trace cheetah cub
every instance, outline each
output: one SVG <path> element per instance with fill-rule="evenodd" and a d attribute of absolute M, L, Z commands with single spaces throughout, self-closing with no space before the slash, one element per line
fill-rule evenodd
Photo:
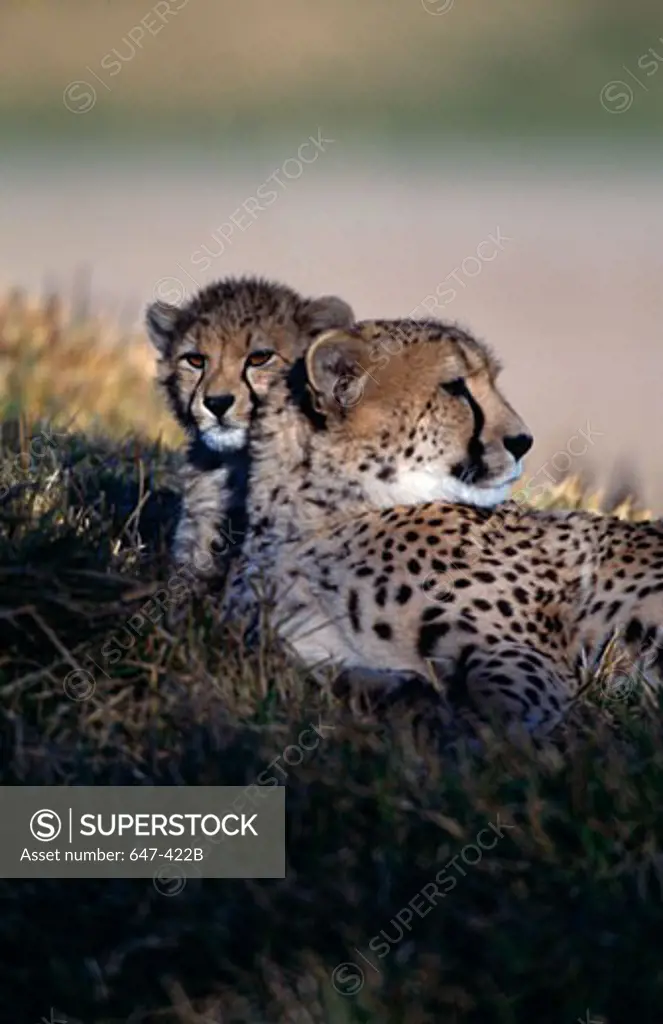
<path fill-rule="evenodd" d="M 304 298 L 286 286 L 254 278 L 227 279 L 206 287 L 182 308 L 158 302 L 149 306 L 146 316 L 147 331 L 158 353 L 158 379 L 173 412 L 189 438 L 186 461 L 182 471 L 183 504 L 174 542 L 174 562 L 188 566 L 201 581 L 219 578 L 244 529 L 243 510 L 248 462 L 247 429 L 252 404 L 262 395 L 276 367 L 288 364 L 324 329 L 349 326 L 354 318 L 352 309 L 339 298 L 328 296 L 315 299 Z"/>
<path fill-rule="evenodd" d="M 234 569 L 230 601 L 250 606 L 256 592 L 272 603 L 272 623 L 305 665 L 333 664 L 337 669 L 425 675 L 433 670 L 449 697 L 484 716 L 546 732 L 561 719 L 578 692 L 577 666 L 585 651 L 596 651 L 618 626 L 635 654 L 651 645 L 663 620 L 663 525 L 633 524 L 589 513 L 524 511 L 513 502 L 495 507 L 520 471 L 521 460 L 532 442 L 528 431 L 496 387 L 496 362 L 482 344 L 456 328 L 437 322 L 379 321 L 321 335 L 291 369 L 276 375 L 253 419 L 250 438 L 252 457 L 248 503 L 248 527 L 242 566 Z M 662 660 L 657 648 L 649 663 L 660 676 Z M 461 493 L 472 505 L 449 504 Z"/>

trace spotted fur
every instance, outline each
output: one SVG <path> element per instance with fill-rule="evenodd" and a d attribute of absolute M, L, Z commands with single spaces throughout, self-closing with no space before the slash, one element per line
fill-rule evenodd
<path fill-rule="evenodd" d="M 147 310 L 147 331 L 159 354 L 158 379 L 173 412 L 189 439 L 186 461 L 182 471 L 183 504 L 174 544 L 174 562 L 187 566 L 201 578 L 213 579 L 225 567 L 227 554 L 235 548 L 244 528 L 243 513 L 247 468 L 247 429 L 251 406 L 265 390 L 277 366 L 291 362 L 322 329 L 351 325 L 354 313 L 346 303 L 337 297 L 305 298 L 285 286 L 254 278 L 227 279 L 206 287 L 182 308 L 154 302 Z M 247 383 L 246 370 L 254 359 L 260 363 L 251 367 L 251 383 Z"/>
<path fill-rule="evenodd" d="M 584 512 L 525 512 L 511 501 L 492 508 L 448 504 L 449 489 L 463 448 L 504 480 L 508 437 L 521 438 L 515 447 L 522 450 L 524 427 L 512 410 L 500 421 L 511 431 L 493 451 L 498 434 L 487 412 L 488 399 L 497 401 L 494 361 L 483 347 L 468 335 L 444 324 L 382 321 L 353 331 L 325 333 L 289 371 L 277 376 L 251 427 L 252 466 L 249 489 L 249 526 L 242 567 L 234 576 L 231 598 L 246 610 L 257 592 L 272 603 L 274 625 L 306 666 L 330 663 L 340 669 L 393 674 L 434 672 L 451 695 L 482 713 L 546 731 L 560 720 L 578 692 L 578 666 L 584 655 L 598 652 L 616 627 L 635 653 L 651 648 L 663 619 L 663 526 L 658 523 L 633 524 Z M 399 340 L 387 362 L 366 361 L 367 335 L 375 352 L 386 351 L 382 342 Z M 338 404 L 338 382 L 341 378 L 354 403 Z M 661 657 L 649 657 L 649 670 L 660 675 Z M 481 470 L 471 486 L 492 486 Z"/>

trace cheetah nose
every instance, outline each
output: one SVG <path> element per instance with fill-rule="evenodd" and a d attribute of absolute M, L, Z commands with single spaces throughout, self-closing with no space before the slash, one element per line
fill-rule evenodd
<path fill-rule="evenodd" d="M 225 394 L 226 395 L 210 396 L 206 397 L 204 401 L 205 406 L 219 421 L 227 413 L 234 403 L 235 399 L 233 395 Z"/>
<path fill-rule="evenodd" d="M 525 432 L 514 436 L 508 436 L 504 438 L 504 446 L 514 457 L 518 461 L 523 458 L 525 454 L 529 451 L 533 444 L 533 437 Z"/>

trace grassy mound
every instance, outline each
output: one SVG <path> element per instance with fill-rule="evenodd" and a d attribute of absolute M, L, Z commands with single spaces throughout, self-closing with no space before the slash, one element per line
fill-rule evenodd
<path fill-rule="evenodd" d="M 13 1021 L 63 1020 L 91 1024 L 114 1021 L 238 1024 L 426 1024 L 434 1022 L 660 1021 L 663 1014 L 663 974 L 660 967 L 663 819 L 663 732 L 658 722 L 638 724 L 616 703 L 625 734 L 618 741 L 597 722 L 589 737 L 570 728 L 560 745 L 544 750 L 514 750 L 495 738 L 483 755 L 445 748 L 443 731 L 425 694 L 401 696 L 374 708 L 313 684 L 268 644 L 250 655 L 219 622 L 214 600 L 180 592 L 159 622 L 136 631 L 129 622 L 169 575 L 167 548 L 177 510 L 176 454 L 162 444 L 156 422 L 126 441 L 110 396 L 114 419 L 94 421 L 97 433 L 68 433 L 24 373 L 19 396 L 5 383 L 5 404 L 39 413 L 42 421 L 4 422 L 0 474 L 0 783 L 13 785 L 206 784 L 250 785 L 267 774 L 286 786 L 288 833 L 287 878 L 274 881 L 187 880 L 170 899 L 150 881 L 0 881 L 0 1014 Z M 122 659 L 111 666 L 102 653 L 113 638 L 125 649 Z M 314 750 L 302 751 L 297 737 L 311 727 L 318 731 Z M 549 501 L 579 505 L 580 493 L 568 487 Z M 23 356 L 32 336 L 23 321 Z M 88 394 L 103 391 L 92 374 Z"/>

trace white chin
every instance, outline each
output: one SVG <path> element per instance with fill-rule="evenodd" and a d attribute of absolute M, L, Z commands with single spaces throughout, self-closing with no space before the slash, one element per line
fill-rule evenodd
<path fill-rule="evenodd" d="M 486 507 L 492 507 L 506 500 L 515 477 L 511 477 L 508 481 L 483 487 L 467 483 L 449 475 L 437 476 L 424 470 L 409 470 L 400 472 L 395 480 L 384 483 L 371 480 L 370 496 L 380 507 L 385 508 L 400 505 L 412 505 L 435 501 Z"/>
<path fill-rule="evenodd" d="M 206 447 L 213 451 L 218 452 L 236 451 L 244 447 L 247 441 L 247 432 L 244 427 L 230 426 L 225 428 L 218 426 L 214 426 L 209 428 L 202 432 L 201 438 Z"/>

